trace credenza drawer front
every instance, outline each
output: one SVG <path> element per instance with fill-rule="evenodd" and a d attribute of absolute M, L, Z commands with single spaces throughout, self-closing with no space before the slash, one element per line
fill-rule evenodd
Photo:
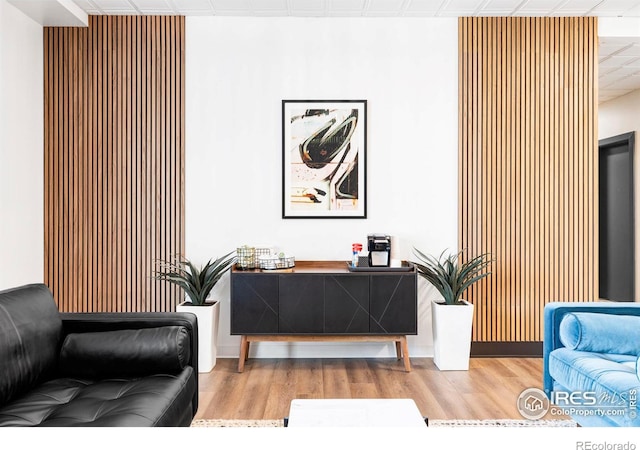
<path fill-rule="evenodd" d="M 369 309 L 369 276 L 362 276 L 336 275 L 324 277 L 325 290 L 324 309 L 324 332 L 334 334 L 355 334 L 368 333 L 370 328 Z"/>
<path fill-rule="evenodd" d="M 416 299 L 417 281 L 415 275 L 377 275 L 370 278 L 370 332 L 377 334 L 417 334 L 417 308 Z"/>
<path fill-rule="evenodd" d="M 284 334 L 297 333 L 323 333 L 324 293 L 324 281 L 323 277 L 310 274 L 287 274 L 280 276 L 279 283 L 280 294 L 279 299 L 279 332 Z"/>
<path fill-rule="evenodd" d="M 255 276 L 248 274 L 234 274 L 231 279 L 231 334 L 269 334 L 278 332 L 279 302 L 279 296 L 278 275 Z"/>

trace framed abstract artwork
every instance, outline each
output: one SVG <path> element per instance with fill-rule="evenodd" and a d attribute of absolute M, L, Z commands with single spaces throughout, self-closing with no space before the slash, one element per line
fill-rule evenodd
<path fill-rule="evenodd" d="M 366 142 L 367 100 L 283 100 L 282 104 L 283 200 L 283 218 L 366 218 Z"/>

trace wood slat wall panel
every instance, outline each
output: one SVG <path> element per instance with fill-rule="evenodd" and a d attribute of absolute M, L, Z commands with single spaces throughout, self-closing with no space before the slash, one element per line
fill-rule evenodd
<path fill-rule="evenodd" d="M 184 253 L 184 17 L 154 16 L 90 16 L 88 28 L 44 27 L 45 175 L 45 282 L 51 289 L 61 312 L 172 311 L 179 300 L 180 290 L 151 279 L 156 261 Z"/>
<path fill-rule="evenodd" d="M 491 275 L 468 290 L 465 296 L 476 305 L 472 340 L 480 342 L 533 342 L 542 340 L 542 312 L 545 304 L 552 301 L 595 301 L 598 292 L 597 261 L 597 159 L 597 19 L 592 17 L 549 18 L 535 17 L 503 18 L 466 17 L 459 19 L 459 246 L 470 256 L 488 252 L 495 258 Z"/>

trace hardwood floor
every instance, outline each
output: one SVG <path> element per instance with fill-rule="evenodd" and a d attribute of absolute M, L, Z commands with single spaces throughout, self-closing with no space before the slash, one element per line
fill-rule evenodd
<path fill-rule="evenodd" d="M 516 399 L 525 388 L 542 387 L 542 358 L 471 358 L 469 371 L 439 371 L 430 358 L 412 358 L 412 372 L 406 373 L 402 362 L 391 358 L 371 359 L 249 359 L 242 374 L 237 372 L 238 359 L 219 359 L 211 372 L 199 375 L 200 388 L 199 409 L 195 419 L 279 419 L 288 415 L 290 401 L 295 398 L 413 398 L 423 415 L 433 419 L 523 419 L 516 407 Z"/>

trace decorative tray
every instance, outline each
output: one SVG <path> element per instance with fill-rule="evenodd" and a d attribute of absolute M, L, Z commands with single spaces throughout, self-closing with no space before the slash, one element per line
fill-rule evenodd
<path fill-rule="evenodd" d="M 410 272 L 414 270 L 414 264 L 406 261 L 402 261 L 402 265 L 399 267 L 370 267 L 368 264 L 368 257 L 359 257 L 359 265 L 356 267 L 352 266 L 352 262 L 346 262 L 349 271 L 354 272 Z"/>

